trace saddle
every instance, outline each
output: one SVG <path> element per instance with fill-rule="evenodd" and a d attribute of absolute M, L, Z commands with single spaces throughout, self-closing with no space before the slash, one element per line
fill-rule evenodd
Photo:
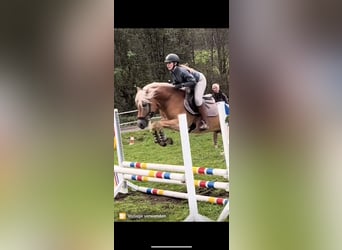
<path fill-rule="evenodd" d="M 184 106 L 187 111 L 193 115 L 198 116 L 200 116 L 200 114 L 194 100 L 194 90 L 190 88 L 185 88 L 185 93 Z M 207 111 L 208 118 L 209 117 L 218 116 L 218 111 L 217 106 L 215 100 L 212 96 L 211 94 L 207 94 L 203 96 L 203 103 Z"/>

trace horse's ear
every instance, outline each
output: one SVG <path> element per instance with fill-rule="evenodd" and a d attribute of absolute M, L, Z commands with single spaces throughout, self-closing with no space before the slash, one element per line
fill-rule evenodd
<path fill-rule="evenodd" d="M 141 89 L 141 88 L 137 86 L 136 88 L 138 93 Z"/>

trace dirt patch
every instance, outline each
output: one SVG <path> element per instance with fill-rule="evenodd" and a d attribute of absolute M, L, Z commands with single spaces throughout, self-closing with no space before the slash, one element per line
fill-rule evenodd
<path fill-rule="evenodd" d="M 126 198 L 133 199 L 137 202 L 141 201 L 142 202 L 148 202 L 153 205 L 153 204 L 168 203 L 178 204 L 187 200 L 182 199 L 179 199 L 165 196 L 157 195 L 145 194 L 138 192 L 140 193 L 136 193 L 132 192 L 133 193 L 126 194 L 118 193 L 116 197 L 115 196 L 115 201 L 124 201 Z"/>
<path fill-rule="evenodd" d="M 184 200 L 182 199 L 173 198 L 164 196 L 152 195 L 147 195 L 145 199 L 146 200 L 147 200 L 152 204 L 160 204 L 161 202 L 168 203 L 173 203 L 178 204 L 182 202 L 184 202 Z"/>

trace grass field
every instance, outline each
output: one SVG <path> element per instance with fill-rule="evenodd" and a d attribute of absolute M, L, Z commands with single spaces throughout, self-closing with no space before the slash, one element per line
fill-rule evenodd
<path fill-rule="evenodd" d="M 129 190 L 128 194 L 118 194 L 114 201 L 114 221 L 119 221 L 119 213 L 126 213 L 126 222 L 139 221 L 170 221 L 175 222 L 182 221 L 189 215 L 188 202 L 187 200 L 173 198 L 162 196 L 145 194 L 137 191 Z M 125 161 L 183 165 L 183 159 L 180 138 L 180 134 L 174 131 L 166 130 L 166 135 L 174 140 L 174 144 L 162 147 L 154 143 L 152 135 L 148 130 L 144 130 L 136 132 L 127 132 L 122 134 L 122 138 Z M 192 134 L 189 135 L 193 165 L 197 167 L 220 168 L 225 169 L 226 165 L 223 153 L 222 138 L 219 134 L 219 146 L 216 150 L 213 145 L 212 132 L 200 135 Z M 223 208 L 223 205 L 211 204 L 207 202 L 198 201 L 198 210 L 200 214 L 216 221 Z M 141 186 L 169 190 L 182 192 L 186 192 L 186 185 L 181 185 L 146 182 L 142 182 L 130 181 L 133 183 Z M 229 192 L 221 189 L 196 188 L 196 193 L 203 195 L 224 198 L 229 198 Z M 224 177 L 216 176 L 194 175 L 195 179 L 228 182 Z M 129 145 L 130 137 L 135 137 L 134 145 Z M 114 164 L 118 164 L 116 152 L 114 152 Z"/>

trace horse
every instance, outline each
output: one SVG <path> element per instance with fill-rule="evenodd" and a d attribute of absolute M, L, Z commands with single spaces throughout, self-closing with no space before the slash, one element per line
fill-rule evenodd
<path fill-rule="evenodd" d="M 154 142 L 159 144 L 161 146 L 165 146 L 169 144 L 173 144 L 172 138 L 167 138 L 164 132 L 163 128 L 167 128 L 175 131 L 179 131 L 178 115 L 186 113 L 187 121 L 189 125 L 188 132 L 198 134 L 212 132 L 216 133 L 221 131 L 217 105 L 216 104 L 214 99 L 211 95 L 203 97 L 208 116 L 207 123 L 210 129 L 204 130 L 199 130 L 201 117 L 195 105 L 194 106 L 193 94 L 190 88 L 175 88 L 172 84 L 164 82 L 153 82 L 142 87 L 144 88 L 137 87 L 137 92 L 135 98 L 135 103 L 138 111 L 137 118 L 137 126 L 141 129 L 146 128 L 154 115 L 159 113 L 162 118 L 158 121 L 151 122 L 151 131 L 154 137 Z"/>

